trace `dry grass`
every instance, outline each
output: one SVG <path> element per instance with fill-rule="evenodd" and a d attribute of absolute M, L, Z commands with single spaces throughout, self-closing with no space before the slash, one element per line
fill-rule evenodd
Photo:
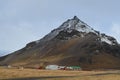
<path fill-rule="evenodd" d="M 35 80 L 35 79 L 40 80 L 38 79 L 47 80 L 120 80 L 120 71 L 65 71 L 59 70 L 51 71 L 45 70 L 29 69 L 12 69 L 0 68 L 0 78 L 1 80 L 4 79 L 19 79 L 23 80 L 33 78 Z"/>

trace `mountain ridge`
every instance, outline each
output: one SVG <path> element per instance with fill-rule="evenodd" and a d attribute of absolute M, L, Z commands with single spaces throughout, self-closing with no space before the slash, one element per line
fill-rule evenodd
<path fill-rule="evenodd" d="M 62 25 L 57 28 L 53 30 L 47 35 L 42 39 L 47 38 L 46 41 L 48 39 L 49 40 L 56 36 L 60 31 L 67 30 L 65 31 L 71 32 L 72 30 L 76 30 L 80 32 L 84 32 L 87 33 L 92 32 L 100 36 L 101 37 L 101 41 L 106 42 L 110 44 L 114 43 L 118 43 L 115 38 L 111 37 L 112 36 L 108 36 L 104 34 L 103 34 L 98 31 L 95 30 L 82 21 L 76 16 L 75 16 L 71 19 L 69 19 L 62 24 Z M 110 41 L 108 38 L 108 37 L 114 40 L 115 41 L 111 42 Z M 40 40 L 36 41 L 39 42 L 39 41 Z"/>

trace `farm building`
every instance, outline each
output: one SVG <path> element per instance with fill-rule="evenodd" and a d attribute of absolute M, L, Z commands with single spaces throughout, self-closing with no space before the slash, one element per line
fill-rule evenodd
<path fill-rule="evenodd" d="M 70 66 L 70 69 L 75 70 L 81 70 L 81 67 L 79 66 Z"/>
<path fill-rule="evenodd" d="M 60 67 L 59 70 L 81 70 L 81 67 L 79 66 L 62 66 L 64 67 Z"/>
<path fill-rule="evenodd" d="M 44 68 L 47 70 L 58 70 L 59 69 L 58 65 L 49 65 Z"/>
<path fill-rule="evenodd" d="M 79 66 L 63 66 L 53 65 L 49 65 L 44 68 L 47 70 L 81 70 L 81 67 Z"/>

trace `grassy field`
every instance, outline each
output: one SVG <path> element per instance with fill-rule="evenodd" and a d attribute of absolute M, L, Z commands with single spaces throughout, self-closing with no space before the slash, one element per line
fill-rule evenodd
<path fill-rule="evenodd" d="M 46 70 L 30 69 L 14 69 L 0 68 L 0 80 L 120 80 L 120 71 L 116 70 L 114 71 L 110 70 L 112 71 L 72 71 L 56 70 L 52 71 L 50 70 Z"/>

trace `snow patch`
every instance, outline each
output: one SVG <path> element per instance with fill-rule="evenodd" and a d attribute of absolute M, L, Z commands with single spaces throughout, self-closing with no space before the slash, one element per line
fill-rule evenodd
<path fill-rule="evenodd" d="M 88 33 L 91 32 L 96 33 L 92 28 L 87 25 L 83 23 L 81 23 L 80 22 L 76 25 L 75 30 L 76 30 L 80 32 L 84 32 Z"/>
<path fill-rule="evenodd" d="M 87 33 L 92 32 L 98 34 L 94 31 L 96 30 L 94 30 L 89 26 L 85 23 L 77 18 L 75 18 L 70 20 L 69 20 L 63 23 L 59 28 L 59 29 L 63 30 L 63 29 L 76 30 L 80 32 L 86 32 Z"/>
<path fill-rule="evenodd" d="M 105 36 L 103 37 L 101 37 L 101 41 L 104 42 L 108 43 L 108 44 L 112 45 L 112 41 L 111 41 Z"/>

